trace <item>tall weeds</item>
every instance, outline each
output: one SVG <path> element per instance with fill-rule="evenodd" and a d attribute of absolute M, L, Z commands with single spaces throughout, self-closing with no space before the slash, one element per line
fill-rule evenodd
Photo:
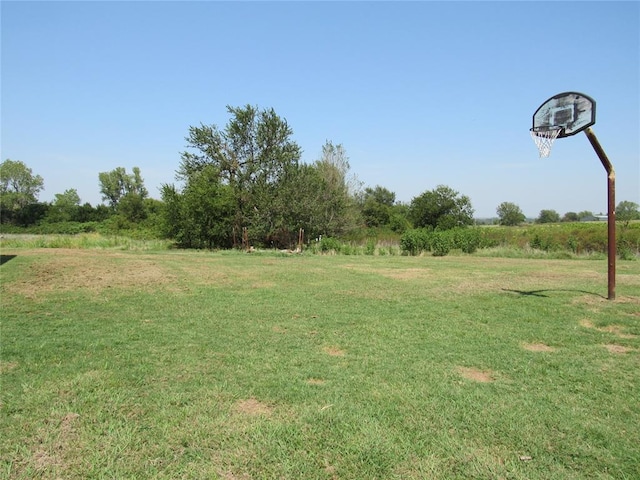
<path fill-rule="evenodd" d="M 96 233 L 86 233 L 75 235 L 42 235 L 20 234 L 3 234 L 0 243 L 0 248 L 58 248 L 81 249 L 106 249 L 129 250 L 166 250 L 171 248 L 172 242 L 165 240 L 138 240 L 123 236 L 111 235 L 104 235 Z"/>

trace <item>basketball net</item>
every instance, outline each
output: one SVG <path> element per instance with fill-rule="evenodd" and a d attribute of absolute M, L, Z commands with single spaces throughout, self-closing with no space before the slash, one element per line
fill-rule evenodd
<path fill-rule="evenodd" d="M 558 128 L 530 129 L 530 133 L 539 151 L 539 158 L 545 158 L 549 157 L 554 142 L 558 137 L 563 129 L 559 126 Z"/>

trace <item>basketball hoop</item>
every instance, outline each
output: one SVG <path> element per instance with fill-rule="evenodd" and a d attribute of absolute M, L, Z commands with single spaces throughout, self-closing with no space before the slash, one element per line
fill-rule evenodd
<path fill-rule="evenodd" d="M 608 300 L 615 300 L 616 227 L 615 222 L 615 174 L 614 169 L 590 127 L 596 123 L 596 103 L 590 96 L 577 92 L 563 92 L 548 99 L 537 109 L 533 115 L 530 133 L 539 151 L 540 157 L 548 157 L 555 139 L 574 135 L 584 131 L 607 173 L 607 193 L 608 250 Z"/>
<path fill-rule="evenodd" d="M 549 157 L 554 141 L 560 136 L 564 129 L 563 127 L 549 127 L 545 126 L 543 127 L 539 127 L 531 128 L 530 131 L 531 136 L 535 143 L 539 151 L 539 157 L 544 158 Z"/>

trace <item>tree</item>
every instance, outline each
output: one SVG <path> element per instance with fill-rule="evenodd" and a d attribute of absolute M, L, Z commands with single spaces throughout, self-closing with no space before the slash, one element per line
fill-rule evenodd
<path fill-rule="evenodd" d="M 231 118 L 223 130 L 214 125 L 202 125 L 188 128 L 187 146 L 192 150 L 182 153 L 177 178 L 189 181 L 193 175 L 207 166 L 212 166 L 217 171 L 221 184 L 229 187 L 234 200 L 233 229 L 240 233 L 243 227 L 248 227 L 253 238 L 259 242 L 265 242 L 274 232 L 293 227 L 283 224 L 288 215 L 285 210 L 294 199 L 283 199 L 284 192 L 292 191 L 282 187 L 295 176 L 301 154 L 301 148 L 290 139 L 293 133 L 286 121 L 278 116 L 273 109 L 261 110 L 248 104 L 244 107 L 226 107 Z"/>
<path fill-rule="evenodd" d="M 374 188 L 367 187 L 364 192 L 363 199 L 362 213 L 365 224 L 369 227 L 375 227 L 389 225 L 391 221 L 392 209 L 395 202 L 395 194 L 387 189 L 378 185 Z"/>
<path fill-rule="evenodd" d="M 81 222 L 101 222 L 109 218 L 113 213 L 112 209 L 104 204 L 100 204 L 95 207 L 93 207 L 88 201 L 83 204 L 78 206 L 74 220 Z"/>
<path fill-rule="evenodd" d="M 118 202 L 117 210 L 118 214 L 123 216 L 127 221 L 134 223 L 138 223 L 146 218 L 147 214 L 145 207 L 145 198 L 140 194 L 128 192 Z"/>
<path fill-rule="evenodd" d="M 47 219 L 47 221 L 52 222 L 70 221 L 74 220 L 78 217 L 80 201 L 81 201 L 76 189 L 69 189 L 61 194 L 55 194 Z"/>
<path fill-rule="evenodd" d="M 539 215 L 537 219 L 536 218 L 536 223 L 556 223 L 560 221 L 560 216 L 557 211 L 553 210 L 541 210 Z"/>
<path fill-rule="evenodd" d="M 314 163 L 322 182 L 321 196 L 318 200 L 320 209 L 316 222 L 320 233 L 330 236 L 340 235 L 350 228 L 356 225 L 358 216 L 355 198 L 361 185 L 354 175 L 349 175 L 350 167 L 346 151 L 341 144 L 336 145 L 327 140 L 323 146 L 321 158 Z"/>
<path fill-rule="evenodd" d="M 144 184 L 139 167 L 133 167 L 132 174 L 127 174 L 126 169 L 122 167 L 118 167 L 110 172 L 103 172 L 99 173 L 100 192 L 102 195 L 102 199 L 107 201 L 112 208 L 116 210 L 121 200 L 127 195 L 133 195 L 139 197 L 140 201 L 149 196 Z"/>
<path fill-rule="evenodd" d="M 580 218 L 576 212 L 566 212 L 562 218 L 562 222 L 575 222 L 580 220 Z"/>
<path fill-rule="evenodd" d="M 440 185 L 433 190 L 425 192 L 419 196 L 412 199 L 409 212 L 410 217 L 415 227 L 430 227 L 445 230 L 460 226 L 473 225 L 473 209 L 469 197 L 463 195 L 447 186 Z"/>
<path fill-rule="evenodd" d="M 161 189 L 163 201 L 165 202 L 163 229 L 166 236 L 173 238 L 182 246 L 186 248 L 224 248 L 232 246 L 233 236 L 232 226 L 235 203 L 231 187 L 221 184 L 219 172 L 211 165 L 207 165 L 200 170 L 191 173 L 186 186 L 181 193 L 172 185 L 163 185 Z"/>
<path fill-rule="evenodd" d="M 404 203 L 395 203 L 392 208 L 389 224 L 390 229 L 395 232 L 399 233 L 403 233 L 412 227 L 411 223 L 409 219 L 409 205 Z"/>
<path fill-rule="evenodd" d="M 510 202 L 503 202 L 498 206 L 496 210 L 499 220 L 500 225 L 511 226 L 515 226 L 520 224 L 525 221 L 526 217 L 525 216 L 518 205 L 514 203 Z"/>
<path fill-rule="evenodd" d="M 40 192 L 44 187 L 44 183 L 43 178 L 39 175 L 34 175 L 31 169 L 26 166 L 26 164 L 20 161 L 13 161 L 7 158 L 0 166 L 0 213 L 3 222 L 8 221 L 13 221 L 19 215 L 19 211 L 31 204 L 37 203 L 38 196 Z"/>
<path fill-rule="evenodd" d="M 584 221 L 585 219 L 590 220 L 594 218 L 594 216 L 593 212 L 589 211 L 582 211 L 577 213 L 578 219 L 580 221 Z"/>
<path fill-rule="evenodd" d="M 640 220 L 640 213 L 639 206 L 637 203 L 629 201 L 621 201 L 616 208 L 616 220 L 624 222 L 627 224 L 633 220 Z"/>

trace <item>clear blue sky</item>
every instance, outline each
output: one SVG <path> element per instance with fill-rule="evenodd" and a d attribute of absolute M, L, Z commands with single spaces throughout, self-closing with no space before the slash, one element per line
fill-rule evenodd
<path fill-rule="evenodd" d="M 1 128 L 1 158 L 23 161 L 46 182 L 39 200 L 48 201 L 68 189 L 76 188 L 83 202 L 100 203 L 98 172 L 139 166 L 151 197 L 160 198 L 159 184 L 173 183 L 190 125 L 215 124 L 223 128 L 228 120 L 226 105 L 272 108 L 290 124 L 307 164 L 318 159 L 326 139 L 345 147 L 353 172 L 365 186 L 385 186 L 404 202 L 442 183 L 470 197 L 478 217 L 492 217 L 502 201 L 516 202 L 528 216 L 535 217 L 541 210 L 606 212 L 606 173 L 584 134 L 557 140 L 549 159 L 540 159 L 528 133 L 533 113 L 544 100 L 563 91 L 579 91 L 597 101 L 597 118 L 594 130 L 617 172 L 617 200 L 640 202 L 640 2 L 263 2 L 117 2 L 1 2 Z"/>

